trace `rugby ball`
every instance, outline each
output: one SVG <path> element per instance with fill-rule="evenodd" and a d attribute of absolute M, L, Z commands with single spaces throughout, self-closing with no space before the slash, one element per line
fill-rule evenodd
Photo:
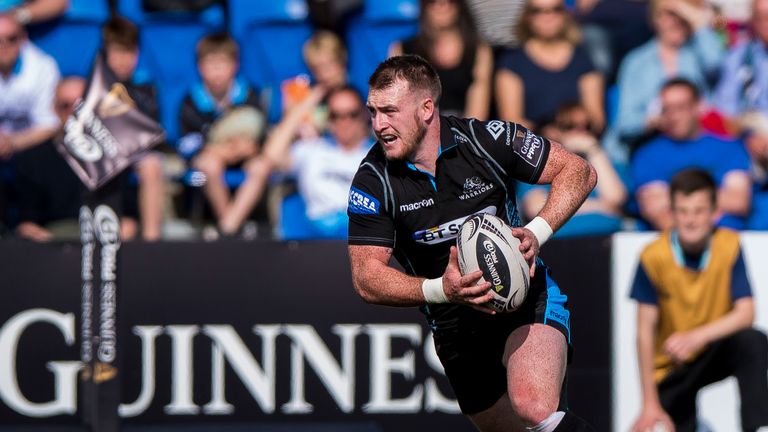
<path fill-rule="evenodd" d="M 487 281 L 491 283 L 491 290 L 495 297 L 485 305 L 499 312 L 510 312 L 516 310 L 526 298 L 530 286 L 529 267 L 519 249 L 520 241 L 512 235 L 510 227 L 506 225 L 502 219 L 492 215 L 480 213 L 471 216 L 464 221 L 459 230 L 457 238 L 458 260 L 461 273 L 465 274 L 480 270 L 484 273 L 478 284 Z"/>

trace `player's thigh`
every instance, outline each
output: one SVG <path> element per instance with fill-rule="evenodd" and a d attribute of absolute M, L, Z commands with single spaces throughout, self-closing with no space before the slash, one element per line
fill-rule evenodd
<path fill-rule="evenodd" d="M 512 401 L 522 401 L 534 399 L 552 406 L 552 412 L 558 408 L 567 364 L 567 345 L 565 337 L 561 331 L 548 325 L 540 324 L 530 324 L 515 329 L 507 339 L 504 355 L 504 363 L 507 367 L 507 380 L 508 392 Z"/>
<path fill-rule="evenodd" d="M 493 406 L 481 412 L 470 415 L 469 417 L 478 430 L 484 432 L 506 432 L 510 431 L 515 432 L 519 431 L 524 432 L 526 429 L 512 408 L 508 394 L 505 393 Z"/>

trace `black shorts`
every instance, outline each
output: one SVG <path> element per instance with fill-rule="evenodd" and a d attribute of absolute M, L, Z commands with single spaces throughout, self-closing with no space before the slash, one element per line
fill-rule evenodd
<path fill-rule="evenodd" d="M 460 308 L 455 326 L 443 329 L 433 329 L 436 352 L 441 361 L 458 400 L 462 413 L 469 415 L 478 413 L 492 407 L 507 390 L 507 377 L 503 357 L 506 341 L 512 331 L 524 325 L 535 323 L 545 324 L 554 327 L 564 335 L 568 343 L 570 359 L 570 313 L 567 307 L 567 296 L 561 293 L 558 286 L 550 276 L 548 268 L 542 264 L 533 279 L 528 296 L 519 309 L 511 313 L 488 315 L 467 307 Z M 561 409 L 565 408 L 565 382 L 561 392 Z"/>

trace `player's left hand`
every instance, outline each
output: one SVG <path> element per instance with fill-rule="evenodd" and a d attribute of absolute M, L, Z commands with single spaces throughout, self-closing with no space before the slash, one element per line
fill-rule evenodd
<path fill-rule="evenodd" d="M 681 363 L 688 360 L 705 346 L 707 342 L 696 330 L 681 332 L 677 332 L 673 334 L 664 342 L 663 347 L 664 352 L 676 363 Z"/>
<path fill-rule="evenodd" d="M 491 284 L 487 282 L 478 283 L 482 277 L 482 273 L 480 270 L 464 275 L 461 273 L 458 262 L 458 254 L 456 246 L 451 246 L 450 250 L 449 261 L 443 276 L 443 288 L 447 298 L 453 303 L 464 304 L 484 313 L 492 314 L 496 314 L 496 311 L 485 305 L 492 300 Z"/>
<path fill-rule="evenodd" d="M 536 265 L 536 257 L 538 256 L 540 247 L 538 241 L 533 232 L 526 228 L 522 227 L 511 228 L 512 235 L 520 240 L 519 249 L 528 264 L 530 268 L 530 277 L 533 278 L 535 273 Z"/>

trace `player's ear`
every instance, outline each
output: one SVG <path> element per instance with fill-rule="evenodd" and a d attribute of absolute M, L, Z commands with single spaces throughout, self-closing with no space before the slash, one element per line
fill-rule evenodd
<path fill-rule="evenodd" d="M 422 120 L 427 121 L 433 117 L 435 109 L 435 104 L 431 97 L 426 97 L 428 98 L 423 99 L 421 106 L 422 112 Z"/>

